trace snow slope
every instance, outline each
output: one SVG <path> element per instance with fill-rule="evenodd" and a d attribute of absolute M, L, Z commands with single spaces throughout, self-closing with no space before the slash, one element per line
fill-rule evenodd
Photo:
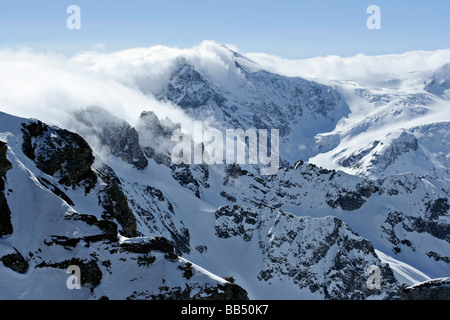
<path fill-rule="evenodd" d="M 165 238 L 122 238 L 115 219 L 105 218 L 105 206 L 100 199 L 104 184 L 99 175 L 94 187 L 89 191 L 82 187 L 85 181 L 76 186 L 65 186 L 61 183 L 62 169 L 50 176 L 36 167 L 36 162 L 26 156 L 23 151 L 22 124 L 36 124 L 36 122 L 14 117 L 1 113 L 2 140 L 9 145 L 6 156 L 12 167 L 6 174 L 6 199 L 10 209 L 13 232 L 0 239 L 0 275 L 0 299 L 98 299 L 102 298 L 117 299 L 152 299 L 176 297 L 188 299 L 199 298 L 246 298 L 245 291 L 183 258 L 175 255 L 172 245 Z M 65 146 L 77 147 L 72 140 L 62 136 L 59 128 L 43 126 L 45 133 L 50 133 L 46 139 L 39 135 L 33 138 L 33 146 L 38 150 L 57 147 L 53 143 L 61 138 Z M 73 264 L 81 269 L 81 290 L 70 290 L 67 285 L 70 274 L 66 271 Z"/>

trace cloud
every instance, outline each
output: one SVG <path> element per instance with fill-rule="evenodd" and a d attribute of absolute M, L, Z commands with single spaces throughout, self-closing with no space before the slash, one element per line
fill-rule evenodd
<path fill-rule="evenodd" d="M 185 123 L 187 127 L 191 121 L 182 110 L 168 102 L 157 101 L 152 94 L 161 90 L 168 82 L 179 61 L 187 61 L 192 64 L 199 70 L 206 73 L 216 81 L 221 82 L 225 85 L 229 77 L 230 65 L 234 65 L 233 53 L 225 47 L 211 41 L 205 41 L 191 49 L 183 49 L 160 46 L 155 46 L 148 48 L 135 48 L 109 53 L 99 50 L 81 52 L 71 57 L 52 53 L 37 53 L 25 48 L 14 50 L 0 50 L 0 110 L 17 116 L 38 118 L 49 123 L 63 126 L 63 120 L 69 112 L 94 105 L 102 107 L 114 115 L 126 120 L 134 125 L 142 111 L 153 111 L 160 119 L 168 118 L 173 122 Z"/>
<path fill-rule="evenodd" d="M 25 48 L 14 50 L 6 49 L 0 50 L 0 110 L 23 117 L 33 117 L 49 123 L 64 126 L 68 114 L 75 110 L 91 106 L 99 106 L 134 125 L 142 111 L 152 111 L 161 119 L 167 118 L 186 127 L 192 127 L 192 120 L 179 108 L 170 103 L 156 100 L 152 93 L 162 90 L 167 84 L 178 63 L 185 61 L 195 66 L 197 70 L 206 74 L 214 81 L 225 88 L 233 76 L 241 76 L 235 65 L 235 54 L 226 47 L 212 41 L 205 41 L 192 48 L 182 49 L 173 47 L 157 46 L 146 48 L 135 48 L 114 52 L 107 52 L 100 50 L 81 52 L 73 56 L 68 56 L 51 53 L 37 53 Z M 348 79 L 353 80 L 383 79 L 386 74 L 433 70 L 450 61 L 450 49 L 429 52 L 423 51 L 414 51 L 399 55 L 370 56 L 360 55 L 349 57 L 330 56 L 299 60 L 289 60 L 261 53 L 246 54 L 252 61 L 243 59 L 239 62 L 246 63 L 251 70 L 266 69 L 280 74 L 330 80 Z M 234 51 L 239 49 L 228 44 Z"/>
<path fill-rule="evenodd" d="M 136 87 L 136 83 L 145 70 L 146 65 L 140 62 L 129 52 L 121 52 L 109 54 L 93 52 L 89 52 L 70 57 L 49 53 L 45 54 L 32 52 L 26 49 L 0 51 L 0 110 L 17 116 L 38 118 L 49 123 L 63 126 L 68 114 L 73 111 L 93 105 L 103 107 L 116 116 L 126 120 L 132 124 L 136 122 L 142 111 L 154 111 L 158 116 L 163 118 L 167 117 L 177 122 L 191 121 L 182 111 L 169 103 L 159 102 L 150 94 L 144 93 Z M 159 80 L 159 76 L 170 74 L 165 70 L 154 68 L 148 74 L 148 81 L 153 84 L 158 81 L 152 81 L 152 76 L 160 82 L 168 79 Z M 139 55 L 140 61 L 145 61 L 145 55 Z M 158 63 L 155 58 L 153 65 Z"/>

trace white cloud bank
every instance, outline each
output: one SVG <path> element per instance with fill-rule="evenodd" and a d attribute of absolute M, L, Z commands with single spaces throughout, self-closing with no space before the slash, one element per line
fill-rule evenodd
<path fill-rule="evenodd" d="M 159 90 L 166 85 L 172 72 L 182 57 L 202 71 L 206 72 L 217 81 L 227 82 L 228 66 L 234 65 L 232 53 L 224 47 L 210 41 L 206 41 L 191 49 L 182 49 L 157 46 L 146 48 L 136 48 L 110 53 L 92 51 L 79 53 L 71 57 L 50 53 L 35 53 L 28 49 L 10 50 L 0 50 L 0 110 L 17 116 L 38 118 L 49 123 L 61 125 L 69 112 L 92 105 L 104 108 L 113 114 L 134 124 L 142 111 L 154 111 L 159 118 L 167 117 L 173 121 L 189 125 L 190 119 L 179 109 L 170 104 L 157 101 L 151 93 Z"/>
<path fill-rule="evenodd" d="M 305 59 L 291 60 L 263 53 L 248 53 L 246 56 L 270 70 L 288 76 L 296 76 L 329 80 L 372 81 L 378 81 L 389 75 L 404 75 L 413 72 L 431 72 L 445 64 L 450 62 L 450 49 L 444 49 L 433 51 L 412 51 L 401 54 L 370 56 L 360 54 L 350 57 L 328 56 Z"/>
<path fill-rule="evenodd" d="M 168 103 L 159 102 L 149 93 L 160 90 L 167 82 L 177 63 L 185 59 L 201 71 L 208 73 L 216 81 L 225 87 L 231 73 L 237 72 L 234 67 L 235 55 L 225 47 L 211 41 L 206 41 L 190 49 L 182 49 L 157 46 L 146 48 L 136 48 L 110 53 L 93 51 L 80 53 L 71 57 L 50 53 L 35 53 L 28 49 L 10 50 L 0 50 L 0 110 L 19 116 L 38 118 L 49 123 L 61 125 L 69 112 L 92 105 L 103 107 L 113 114 L 126 120 L 133 125 L 142 111 L 151 110 L 161 118 L 167 117 L 173 121 L 188 124 L 190 120 L 182 111 Z M 252 53 L 245 55 L 256 63 L 245 62 L 255 70 L 259 68 L 290 76 L 301 76 L 329 80 L 360 80 L 377 78 L 386 74 L 431 71 L 450 61 L 450 49 L 429 52 L 421 51 L 410 52 L 400 55 L 368 56 L 361 55 L 345 58 L 334 56 L 297 60 L 289 60 L 261 53 Z"/>

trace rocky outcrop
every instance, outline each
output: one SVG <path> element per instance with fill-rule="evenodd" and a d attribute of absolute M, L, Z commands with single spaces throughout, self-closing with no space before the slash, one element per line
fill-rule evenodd
<path fill-rule="evenodd" d="M 258 215 L 257 213 L 243 208 L 237 205 L 232 207 L 228 206 L 221 207 L 215 212 L 216 224 L 216 233 L 219 238 L 226 239 L 233 237 L 241 237 L 246 243 L 252 240 L 254 232 L 258 225 Z"/>
<path fill-rule="evenodd" d="M 300 218 L 280 212 L 277 216 L 268 235 L 272 240 L 263 246 L 267 256 L 266 266 L 260 273 L 261 278 L 267 281 L 273 281 L 278 278 L 289 277 L 300 289 L 307 288 L 312 292 L 322 293 L 325 299 L 336 300 L 356 300 L 372 297 L 379 299 L 391 299 L 395 297 L 398 291 L 398 284 L 390 268 L 380 262 L 371 243 L 354 233 L 340 220 L 332 217 L 320 219 Z M 365 270 L 372 265 L 379 266 L 383 283 L 383 289 L 372 289 L 367 286 L 368 275 Z"/>
<path fill-rule="evenodd" d="M 0 258 L 0 261 L 7 267 L 21 274 L 25 274 L 28 270 L 29 268 L 29 264 L 28 262 L 23 256 L 20 252 L 15 249 L 15 253 L 12 253 L 4 256 Z"/>
<path fill-rule="evenodd" d="M 129 300 L 183 300 L 198 301 L 205 300 L 212 301 L 216 300 L 221 301 L 242 301 L 249 300 L 247 292 L 241 287 L 235 284 L 227 283 L 223 285 L 218 285 L 214 287 L 210 286 L 191 286 L 187 285 L 185 288 L 177 287 L 171 287 L 163 286 L 159 288 L 160 293 L 154 294 L 147 292 L 135 292 L 126 299 Z"/>
<path fill-rule="evenodd" d="M 402 290 L 400 297 L 401 300 L 450 300 L 450 278 L 440 278 L 423 282 L 406 288 Z"/>
<path fill-rule="evenodd" d="M 139 134 L 142 147 L 145 154 L 149 159 L 153 159 L 156 163 L 164 165 L 171 169 L 172 177 L 179 182 L 180 185 L 194 193 L 196 197 L 200 198 L 201 194 L 202 188 L 209 188 L 210 186 L 208 181 L 209 177 L 209 169 L 207 165 L 201 164 L 200 165 L 174 164 L 171 157 L 171 153 L 173 148 L 177 143 L 170 140 L 174 131 L 181 128 L 180 123 L 174 123 L 168 119 L 160 119 L 151 111 L 147 111 L 142 113 L 136 126 L 136 128 Z"/>
<path fill-rule="evenodd" d="M 384 176 L 384 171 L 393 165 L 401 156 L 406 154 L 409 152 L 416 152 L 419 148 L 419 144 L 418 140 L 412 132 L 406 131 L 402 131 L 401 133 L 393 134 L 389 134 L 385 137 L 386 141 L 381 141 L 375 140 L 365 147 L 347 156 L 339 158 L 338 163 L 345 168 L 351 168 L 355 170 L 366 170 L 371 173 L 376 174 L 380 176 Z"/>
<path fill-rule="evenodd" d="M 175 103 L 184 109 L 196 109 L 211 103 L 222 106 L 227 100 L 217 92 L 217 88 L 213 85 L 199 72 L 185 61 L 178 64 L 177 69 L 172 76 L 166 92 L 165 98 Z"/>
<path fill-rule="evenodd" d="M 186 59 L 180 59 L 166 87 L 159 92 L 154 92 L 156 97 L 162 100 L 168 100 L 179 106 L 195 119 L 205 119 L 213 116 L 218 119 L 229 128 L 257 128 L 262 129 L 275 128 L 279 129 L 281 138 L 292 134 L 292 122 L 297 123 L 306 115 L 316 118 L 326 118 L 334 122 L 334 114 L 348 112 L 348 108 L 342 103 L 342 99 L 335 89 L 299 78 L 293 77 L 288 78 L 262 70 L 254 72 L 250 72 L 236 62 L 228 66 L 233 89 L 229 88 L 225 90 L 214 76 L 195 66 Z M 288 117 L 291 121 L 285 121 Z M 245 110 L 241 114 L 240 110 Z"/>
<path fill-rule="evenodd" d="M 171 137 L 174 131 L 178 129 L 181 129 L 181 125 L 178 123 L 174 123 L 168 119 L 160 120 L 153 111 L 144 111 L 140 116 L 136 128 L 139 134 L 141 146 L 150 147 L 164 153 L 170 152 L 171 148 L 175 144 L 171 141 Z"/>
<path fill-rule="evenodd" d="M 89 259 L 72 258 L 72 259 L 54 263 L 43 262 L 36 266 L 36 268 L 53 268 L 66 270 L 71 266 L 76 266 L 80 268 L 80 277 L 81 275 L 80 283 L 81 285 L 90 287 L 92 290 L 96 287 L 102 282 L 103 274 L 99 266 L 97 261 L 95 259 L 87 260 Z"/>
<path fill-rule="evenodd" d="M 112 169 L 108 166 L 104 165 L 99 172 L 100 178 L 104 182 L 104 186 L 99 194 L 99 202 L 105 210 L 103 214 L 103 219 L 109 220 L 114 219 L 119 223 L 122 228 L 121 233 L 123 236 L 130 237 L 137 237 L 137 223 L 136 218 L 129 206 L 128 200 L 126 196 L 123 192 L 120 186 L 121 182 Z"/>
<path fill-rule="evenodd" d="M 125 162 L 132 165 L 139 170 L 143 170 L 147 167 L 148 161 L 141 148 L 139 136 L 137 131 L 125 121 L 114 116 L 106 110 L 99 107 L 89 107 L 82 111 L 76 113 L 74 117 L 79 123 L 78 131 L 87 139 L 93 138 L 98 139 L 102 148 L 107 148 L 110 153 Z"/>
<path fill-rule="evenodd" d="M 127 297 L 127 300 L 224 300 L 248 300 L 248 294 L 242 287 L 232 282 L 227 281 L 216 285 L 206 284 L 200 284 L 196 282 L 190 282 L 198 272 L 191 262 L 187 262 L 177 261 L 178 257 L 175 253 L 174 248 L 172 243 L 166 239 L 161 237 L 149 238 L 127 239 L 119 245 L 121 249 L 134 254 L 139 254 L 138 263 L 141 266 L 145 265 L 150 267 L 158 259 L 154 256 L 149 256 L 149 254 L 159 252 L 163 254 L 165 259 L 177 265 L 177 270 L 187 282 L 184 287 L 171 287 L 167 285 L 160 286 L 157 293 L 146 291 L 136 291 L 131 295 Z"/>
<path fill-rule="evenodd" d="M 175 287 L 161 286 L 159 289 L 159 293 L 156 294 L 148 292 L 135 292 L 126 299 L 129 300 L 177 300 L 200 301 L 204 300 L 213 301 L 244 301 L 249 300 L 247 291 L 235 283 L 227 282 L 223 284 L 217 284 L 216 286 L 206 285 L 201 286 L 196 284 L 192 285 L 186 285 L 184 288 L 180 287 Z"/>
<path fill-rule="evenodd" d="M 121 183 L 111 168 L 105 166 L 100 170 L 95 172 L 92 168 L 95 159 L 91 148 L 83 138 L 77 134 L 55 127 L 51 127 L 39 121 L 29 121 L 31 122 L 22 124 L 23 140 L 22 150 L 29 158 L 35 162 L 38 169 L 45 173 L 58 178 L 58 183 L 73 188 L 83 185 L 87 194 L 98 184 L 97 173 L 104 185 L 99 194 L 99 200 L 104 209 L 104 220 L 115 220 L 123 227 L 121 231 L 124 236 L 132 237 L 137 236 L 136 218 L 128 205 L 128 200 L 120 188 Z M 74 205 L 73 201 L 59 188 L 44 178 L 39 178 L 42 184 L 70 205 Z"/>
<path fill-rule="evenodd" d="M 11 211 L 8 204 L 5 194 L 4 194 L 6 178 L 6 174 L 11 168 L 12 170 L 12 165 L 7 158 L 6 153 L 7 155 L 7 146 L 5 142 L 0 141 L 0 238 L 4 236 L 12 234 L 13 228 L 11 221 Z"/>
<path fill-rule="evenodd" d="M 410 151 L 416 151 L 419 147 L 417 138 L 412 134 L 404 131 L 398 137 L 393 140 L 391 144 L 384 147 L 380 153 L 374 153 L 371 163 L 375 166 L 381 171 L 385 169 L 393 163 L 400 156 Z"/>
<path fill-rule="evenodd" d="M 112 221 L 106 220 L 100 220 L 96 217 L 92 215 L 82 214 L 74 214 L 70 216 L 66 216 L 67 220 L 77 221 L 81 221 L 85 223 L 90 226 L 94 226 L 98 228 L 101 232 L 101 233 L 91 235 L 87 235 L 82 238 L 81 239 L 87 242 L 107 241 L 114 242 L 118 240 L 118 228 L 117 224 Z"/>
<path fill-rule="evenodd" d="M 154 237 L 156 238 L 151 238 L 139 241 L 133 241 L 132 239 L 128 241 L 121 244 L 120 247 L 129 252 L 138 253 L 149 253 L 153 251 L 158 251 L 164 253 L 173 258 L 175 256 L 173 244 L 165 238 L 159 237 Z"/>
<path fill-rule="evenodd" d="M 290 281 L 301 290 L 307 290 L 331 300 L 354 300 L 374 298 L 379 299 L 392 299 L 398 296 L 399 286 L 390 267 L 379 260 L 371 243 L 355 233 L 339 219 L 334 217 L 320 218 L 298 217 L 286 212 L 262 205 L 256 208 L 243 208 L 236 205 L 232 207 L 223 207 L 216 211 L 216 228 L 218 236 L 222 238 L 240 237 L 244 241 L 258 241 L 261 252 L 264 258 L 264 266 L 258 274 L 258 279 L 269 284 L 278 281 Z M 368 277 L 367 268 L 373 265 L 380 269 L 383 287 L 376 289 L 369 288 L 367 284 Z"/>
<path fill-rule="evenodd" d="M 72 132 L 55 127 L 51 127 L 39 121 L 31 121 L 22 124 L 23 140 L 22 149 L 25 155 L 36 163 L 37 168 L 49 175 L 59 177 L 59 183 L 65 186 L 75 188 L 84 185 L 86 194 L 97 184 L 97 178 L 92 168 L 95 159 L 91 148 L 83 138 Z"/>

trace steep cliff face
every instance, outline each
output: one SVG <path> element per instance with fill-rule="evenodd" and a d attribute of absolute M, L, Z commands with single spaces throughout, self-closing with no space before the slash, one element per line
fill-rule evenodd
<path fill-rule="evenodd" d="M 99 151 L 108 153 L 116 157 L 140 170 L 146 169 L 148 161 L 143 152 L 140 145 L 139 136 L 135 128 L 131 127 L 127 122 L 114 116 L 105 109 L 98 107 L 90 107 L 77 112 L 73 116 L 73 120 L 77 123 L 72 126 L 81 134 L 93 144 L 96 145 Z"/>
<path fill-rule="evenodd" d="M 2 237 L 11 234 L 13 231 L 13 227 L 11 223 L 11 212 L 9 207 L 4 193 L 5 189 L 6 178 L 6 174 L 12 167 L 12 165 L 7 158 L 7 146 L 5 142 L 0 141 L 0 237 Z"/>
<path fill-rule="evenodd" d="M 7 121 L 9 129 L 7 139 L 13 147 L 8 149 L 5 142 L 0 142 L 0 164 L 2 200 L 2 216 L 1 225 L 3 233 L 0 239 L 0 280 L 2 288 L 0 298 L 5 299 L 170 299 L 215 299 L 228 300 L 248 298 L 246 291 L 237 285 L 215 275 L 176 254 L 173 242 L 163 237 L 136 237 L 138 231 L 135 213 L 129 206 L 121 180 L 109 166 L 94 161 L 92 151 L 87 144 L 79 135 L 40 122 L 16 118 L 2 114 L 2 122 Z M 153 192 L 155 198 L 164 201 L 163 194 L 149 189 L 143 192 Z M 8 220 L 3 206 L 11 202 Z"/>
<path fill-rule="evenodd" d="M 224 239 L 237 238 L 244 242 L 257 242 L 262 255 L 262 266 L 257 275 L 259 280 L 270 285 L 277 282 L 289 282 L 296 286 L 299 291 L 308 291 L 324 298 L 333 300 L 344 299 L 393 299 L 398 297 L 399 285 L 388 265 L 382 263 L 377 256 L 371 243 L 355 233 L 339 219 L 334 217 L 317 218 L 305 217 L 298 217 L 284 211 L 264 206 L 253 209 L 245 209 L 236 205 L 232 207 L 221 207 L 216 213 L 216 228 L 217 236 Z M 367 285 L 368 277 L 368 271 L 369 266 L 377 266 L 381 269 L 380 276 L 383 282 L 383 288 L 374 289 Z"/>
<path fill-rule="evenodd" d="M 201 69 L 186 59 L 180 58 L 167 84 L 162 90 L 153 93 L 158 99 L 170 101 L 180 107 L 195 120 L 211 121 L 221 129 L 247 129 L 251 128 L 260 129 L 278 129 L 280 133 L 280 153 L 282 162 L 293 165 L 298 159 L 306 159 L 315 153 L 312 143 L 313 137 L 322 130 L 333 130 L 340 118 L 348 115 L 349 109 L 343 97 L 333 87 L 306 80 L 298 77 L 286 77 L 262 70 L 252 72 L 242 65 L 241 57 L 236 55 L 233 62 L 226 62 L 227 73 L 219 78 Z M 307 144 L 307 147 L 295 148 L 299 144 Z"/>
<path fill-rule="evenodd" d="M 82 186 L 86 187 L 84 192 L 89 193 L 96 183 L 97 179 L 91 167 L 95 159 L 92 153 L 90 146 L 80 136 L 66 130 L 46 125 L 39 121 L 32 121 L 22 124 L 23 140 L 22 149 L 24 154 L 29 158 L 34 161 L 38 169 L 51 176 L 60 176 L 59 183 L 65 186 L 75 188 Z"/>

